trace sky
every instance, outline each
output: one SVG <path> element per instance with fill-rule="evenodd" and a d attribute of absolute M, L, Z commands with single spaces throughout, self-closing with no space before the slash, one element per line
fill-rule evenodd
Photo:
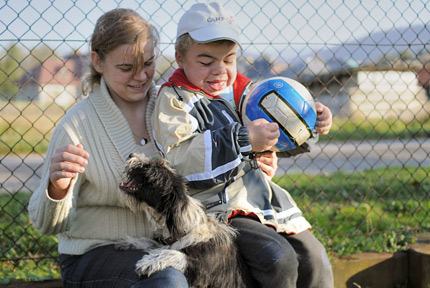
<path fill-rule="evenodd" d="M 290 1 L 280 0 L 267 1 L 261 0 L 227 0 L 221 1 L 228 8 L 235 12 L 239 28 L 242 30 L 241 38 L 242 44 L 245 48 L 243 53 L 262 53 L 283 55 L 287 61 L 290 55 L 304 54 L 321 48 L 359 39 L 373 32 L 430 23 L 430 5 L 427 0 L 379 0 L 311 0 L 307 1 L 299 0 Z M 9 44 L 18 42 L 29 49 L 44 44 L 65 55 L 77 48 L 84 53 L 88 52 L 88 40 L 97 19 L 106 11 L 119 7 L 134 9 L 156 27 L 160 33 L 161 51 L 167 55 L 172 55 L 177 23 L 180 17 L 196 0 L 187 1 L 181 0 L 74 0 L 12 0 L 8 1 L 0 0 L 0 50 Z"/>

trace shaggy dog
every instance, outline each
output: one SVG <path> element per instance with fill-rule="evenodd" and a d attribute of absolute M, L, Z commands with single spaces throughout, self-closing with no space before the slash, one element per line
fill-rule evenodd
<path fill-rule="evenodd" d="M 161 159 L 153 160 L 143 157 L 138 154 L 131 154 L 126 164 L 124 175 L 124 182 L 120 184 L 120 189 L 124 194 L 128 206 L 133 210 L 137 209 L 150 212 L 156 219 L 159 234 L 164 235 L 163 239 L 158 241 L 147 238 L 129 239 L 117 245 L 117 249 L 143 249 L 149 253 L 136 263 L 136 271 L 140 276 L 149 275 L 168 267 L 172 267 L 184 273 L 188 280 L 191 287 L 219 287 L 232 288 L 245 287 L 240 270 L 240 265 L 238 261 L 238 253 L 234 241 L 237 232 L 228 225 L 221 223 L 211 216 L 207 215 L 201 203 L 188 195 L 185 179 L 168 166 L 167 162 Z"/>

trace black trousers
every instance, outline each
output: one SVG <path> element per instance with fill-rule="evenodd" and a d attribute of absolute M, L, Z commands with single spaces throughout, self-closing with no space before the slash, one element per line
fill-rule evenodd
<path fill-rule="evenodd" d="M 288 235 L 284 233 L 278 233 L 272 228 L 264 225 L 255 218 L 243 216 L 238 216 L 230 220 L 230 224 L 240 232 L 237 241 L 238 248 L 244 263 L 246 263 L 249 273 L 255 282 L 249 284 L 250 287 L 284 288 L 291 287 L 307 287 L 330 288 L 334 287 L 332 268 L 328 256 L 324 247 L 309 230 L 301 233 L 293 235 Z"/>
<path fill-rule="evenodd" d="M 171 268 L 167 268 L 151 275 L 150 277 L 139 277 L 135 270 L 136 262 L 141 259 L 145 252 L 138 250 L 131 250 L 119 251 L 114 248 L 114 245 L 107 245 L 93 249 L 82 255 L 60 255 L 60 264 L 62 277 L 63 287 L 68 288 L 138 288 L 142 287 L 155 288 L 188 288 L 189 286 L 186 277 L 178 270 Z"/>

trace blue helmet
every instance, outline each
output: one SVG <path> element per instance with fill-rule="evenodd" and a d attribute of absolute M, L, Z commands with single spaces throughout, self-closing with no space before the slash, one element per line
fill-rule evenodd
<path fill-rule="evenodd" d="M 277 144 L 270 150 L 277 151 L 287 151 L 295 148 L 301 145 L 310 137 L 315 126 L 316 118 L 316 110 L 314 101 L 309 91 L 300 83 L 292 79 L 283 77 L 274 77 L 256 83 L 246 96 L 242 108 L 242 119 L 244 126 L 256 119 L 263 118 L 270 122 L 274 122 L 279 125 L 280 133 Z"/>

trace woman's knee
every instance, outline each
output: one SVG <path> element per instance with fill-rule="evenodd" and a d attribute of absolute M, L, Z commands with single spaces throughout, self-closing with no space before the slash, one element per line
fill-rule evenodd
<path fill-rule="evenodd" d="M 167 268 L 154 274 L 147 278 L 143 278 L 135 284 L 131 286 L 131 288 L 150 287 L 160 287 L 185 288 L 189 288 L 189 285 L 187 279 L 183 273 L 176 269 L 172 268 Z"/>

